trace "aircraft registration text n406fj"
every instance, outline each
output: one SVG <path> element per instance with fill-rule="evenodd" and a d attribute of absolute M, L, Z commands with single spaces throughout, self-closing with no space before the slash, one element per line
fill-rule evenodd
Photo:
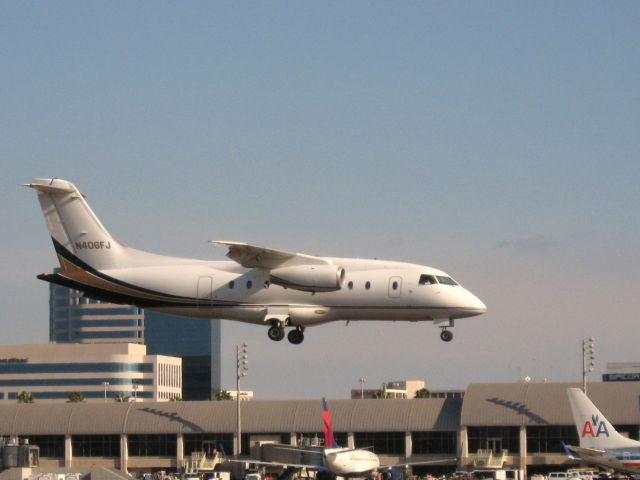
<path fill-rule="evenodd" d="M 277 250 L 234 241 L 213 241 L 228 249 L 229 261 L 210 261 L 164 256 L 133 249 L 116 240 L 102 224 L 74 184 L 60 178 L 35 179 L 26 185 L 36 190 L 61 268 L 60 273 L 38 275 L 40 279 L 82 291 L 86 296 L 100 300 L 136 305 L 151 310 L 190 317 L 227 319 L 266 326 L 270 340 L 283 340 L 288 327 L 287 339 L 296 345 L 303 342 L 305 327 L 341 320 L 432 321 L 441 328 L 441 339 L 449 342 L 453 336 L 450 330 L 456 319 L 480 315 L 487 311 L 484 303 L 442 271 L 430 267 L 402 262 L 314 256 Z"/>

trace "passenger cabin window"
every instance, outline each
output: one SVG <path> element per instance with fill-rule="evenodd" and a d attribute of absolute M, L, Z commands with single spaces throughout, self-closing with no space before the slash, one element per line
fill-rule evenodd
<path fill-rule="evenodd" d="M 252 281 L 250 280 L 249 279 L 246 283 L 246 287 L 247 289 L 251 289 L 252 287 Z"/>
<path fill-rule="evenodd" d="M 420 276 L 419 283 L 421 285 L 427 285 L 436 284 L 437 282 L 435 277 L 436 276 L 424 274 Z"/>
<path fill-rule="evenodd" d="M 444 276 L 437 276 L 438 282 L 442 284 L 450 285 L 454 286 L 458 285 L 452 278 Z"/>
<path fill-rule="evenodd" d="M 235 282 L 234 281 L 230 281 L 228 284 L 229 289 L 233 289 L 235 284 Z"/>
<path fill-rule="evenodd" d="M 371 286 L 371 284 L 368 280 L 365 284 L 365 289 L 369 290 Z"/>

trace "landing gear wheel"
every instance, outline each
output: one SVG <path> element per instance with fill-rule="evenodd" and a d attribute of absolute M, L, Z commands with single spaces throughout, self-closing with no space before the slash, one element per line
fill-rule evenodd
<path fill-rule="evenodd" d="M 268 330 L 268 336 L 271 340 L 276 341 L 280 341 L 284 338 L 285 334 L 284 328 L 280 326 L 274 325 L 275 326 L 271 326 Z"/>
<path fill-rule="evenodd" d="M 302 343 L 304 339 L 304 334 L 302 330 L 296 328 L 290 331 L 289 332 L 287 336 L 289 342 L 296 345 Z"/>
<path fill-rule="evenodd" d="M 453 338 L 453 334 L 451 331 L 444 329 L 443 329 L 440 335 L 441 340 L 445 341 L 446 342 L 450 342 Z"/>

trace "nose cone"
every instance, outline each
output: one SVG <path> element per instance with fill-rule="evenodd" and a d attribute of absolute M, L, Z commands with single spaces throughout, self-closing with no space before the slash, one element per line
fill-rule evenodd
<path fill-rule="evenodd" d="M 487 312 L 487 308 L 485 304 L 477 297 L 466 289 L 463 289 L 463 291 L 459 298 L 460 303 L 459 304 L 460 310 L 462 310 L 467 317 L 480 315 Z"/>

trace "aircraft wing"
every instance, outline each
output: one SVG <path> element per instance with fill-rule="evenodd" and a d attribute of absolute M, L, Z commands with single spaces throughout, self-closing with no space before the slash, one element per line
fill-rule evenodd
<path fill-rule="evenodd" d="M 604 450 L 594 449 L 582 447 L 578 447 L 570 445 L 566 445 L 566 448 L 570 451 L 580 456 L 586 456 L 591 458 L 604 456 L 605 452 Z"/>
<path fill-rule="evenodd" d="M 259 267 L 269 269 L 286 266 L 303 265 L 324 265 L 331 264 L 331 262 L 320 257 L 272 249 L 240 242 L 228 241 L 212 241 L 210 242 L 228 247 L 227 257 L 235 261 L 246 268 L 255 268 Z"/>
<path fill-rule="evenodd" d="M 410 462 L 404 462 L 391 465 L 382 465 L 378 468 L 382 469 L 389 470 L 393 468 L 403 467 L 405 468 L 413 466 L 428 465 L 432 465 L 452 462 L 456 462 L 458 460 L 454 457 L 442 459 L 434 460 L 429 460 Z"/>
<path fill-rule="evenodd" d="M 265 461 L 253 459 L 227 459 L 227 461 L 238 463 L 243 463 L 261 465 L 266 465 L 298 468 L 310 470 L 327 470 L 326 466 L 322 465 L 304 464 L 288 463 L 284 462 L 270 461 Z"/>
<path fill-rule="evenodd" d="M 301 468 L 305 468 L 309 470 L 317 470 L 322 469 L 326 470 L 326 468 L 319 465 L 309 465 L 302 463 L 290 463 L 280 462 L 261 460 L 256 460 L 251 458 L 244 460 L 227 460 L 228 462 L 241 463 L 251 463 L 257 465 L 272 465 L 276 467 L 286 467 Z"/>

